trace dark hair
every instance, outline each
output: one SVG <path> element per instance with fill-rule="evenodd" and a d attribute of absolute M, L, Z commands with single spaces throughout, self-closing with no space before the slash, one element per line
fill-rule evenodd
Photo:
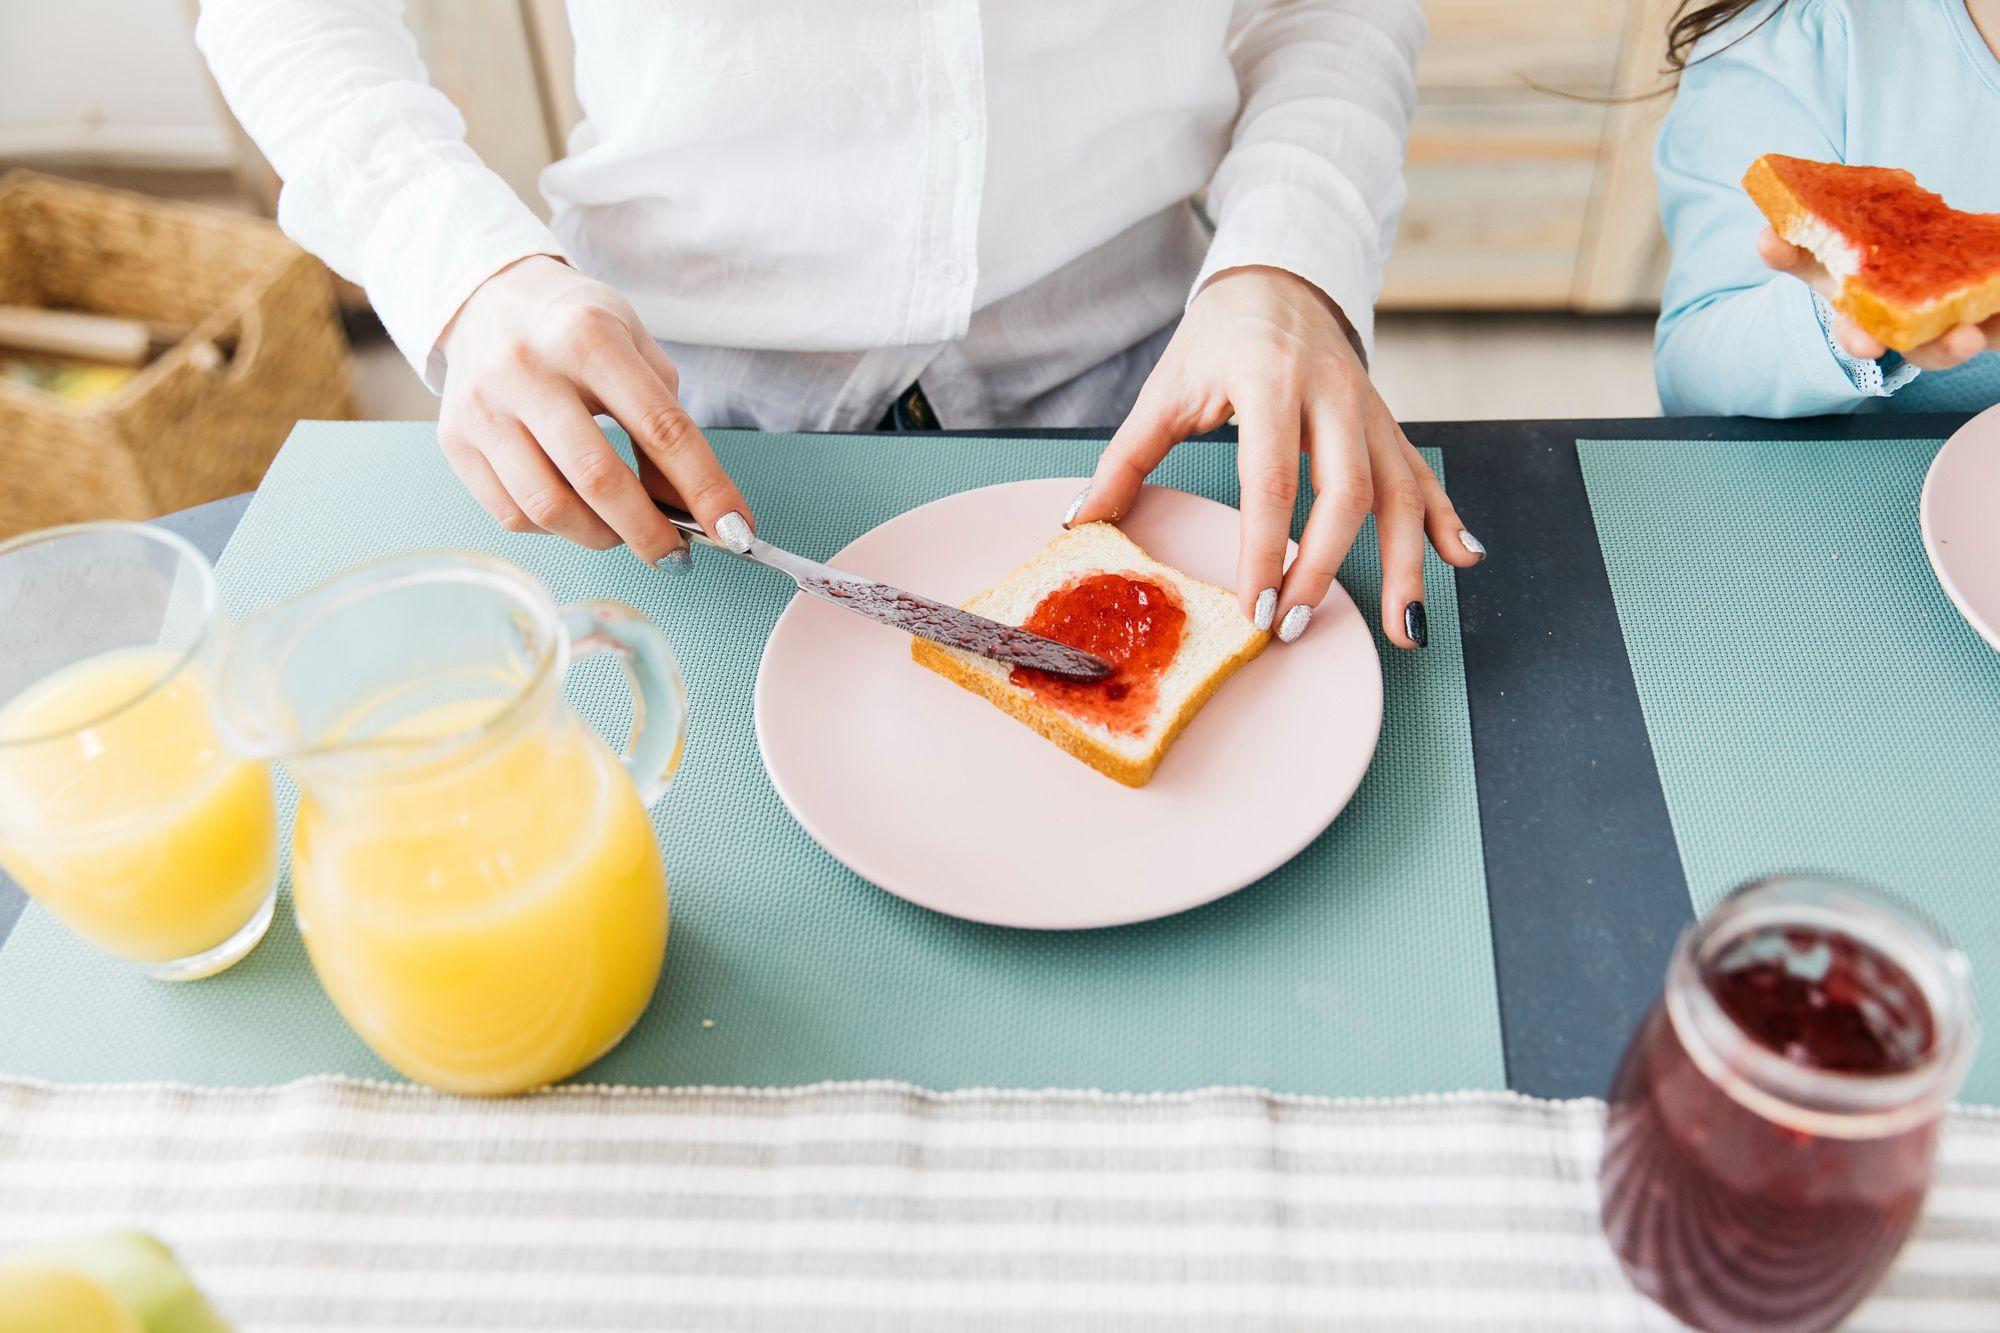
<path fill-rule="evenodd" d="M 1697 4 L 1697 0 L 1681 0 L 1669 24 L 1667 58 L 1668 69 L 1676 75 L 1685 70 L 1693 49 L 1701 40 L 1751 8 L 1759 0 L 1718 0 Z M 1763 21 L 1768 21 L 1785 1 L 1779 0 Z"/>

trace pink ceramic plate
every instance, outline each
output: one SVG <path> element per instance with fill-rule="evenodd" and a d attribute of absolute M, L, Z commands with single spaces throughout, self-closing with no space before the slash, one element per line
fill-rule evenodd
<path fill-rule="evenodd" d="M 1227 895 L 1281 865 L 1318 835 L 1349 801 L 1373 754 L 1382 718 L 1382 680 L 1371 632 L 1351 600 L 1337 586 L 1297 645 L 1272 645 L 1222 687 L 1181 736 L 1146 788 L 1128 789 L 1095 772 L 985 701 L 913 663 L 905 636 L 801 594 L 780 617 L 763 657 L 755 697 L 756 734 L 770 777 L 794 816 L 821 845 L 855 872 L 902 898 L 953 916 L 1010 926 L 1059 929 L 1111 926 L 1169 915 Z M 958 604 L 998 581 L 1043 546 L 1082 479 L 1021 481 L 955 495 L 901 515 L 854 541 L 832 564 Z M 1149 553 L 1204 580 L 1232 584 L 1238 536 L 1237 510 L 1184 492 L 1148 487 L 1123 526 Z"/>
<path fill-rule="evenodd" d="M 1971 625 L 1994 647 L 2000 650 L 2000 406 L 1976 416 L 1949 439 L 1935 457 L 1923 489 L 1920 504 L 1920 522 L 1925 551 L 1944 590 Z"/>

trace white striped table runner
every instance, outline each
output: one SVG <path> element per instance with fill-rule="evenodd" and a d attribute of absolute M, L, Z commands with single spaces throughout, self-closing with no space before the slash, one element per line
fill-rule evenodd
<path fill-rule="evenodd" d="M 1335 1101 L 1230 1089 L 1138 1097 L 1069 1092 L 932 1092 L 886 1083 L 761 1091 L 561 1089 L 506 1101 L 460 1101 L 409 1088 L 318 1077 L 278 1088 L 82 1087 L 0 1079 L 0 1247 L 111 1228 L 150 1229 L 174 1246 L 220 1306 L 247 1330 L 439 1328 L 1132 1330 L 1382 1328 L 1648 1329 L 1674 1326 L 1627 1288 L 1598 1232 L 1594 1178 L 1603 1105 L 1478 1094 L 1385 1101 Z M 2000 1114 L 1954 1111 L 1919 1237 L 1852 1327 L 1897 1331 L 2000 1329 Z"/>

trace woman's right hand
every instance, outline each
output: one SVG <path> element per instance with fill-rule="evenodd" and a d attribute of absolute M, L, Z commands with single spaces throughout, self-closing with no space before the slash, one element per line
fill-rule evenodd
<path fill-rule="evenodd" d="M 490 276 L 465 301 L 439 340 L 448 367 L 437 431 L 446 459 L 476 500 L 508 531 L 554 533 L 593 550 L 623 543 L 648 564 L 674 569 L 688 563 L 687 540 L 656 510 L 655 497 L 688 509 L 718 541 L 746 547 L 750 510 L 677 397 L 679 374 L 626 301 L 615 291 L 549 256 L 530 256 Z M 633 439 L 641 475 L 626 466 L 592 418 L 601 412 L 617 420 Z"/>
<path fill-rule="evenodd" d="M 1833 327 L 1836 340 L 1849 355 L 1865 360 L 1876 360 L 1887 354 L 1889 348 L 1832 306 L 1841 285 L 1808 250 L 1788 243 L 1768 226 L 1757 237 L 1757 250 L 1768 268 L 1803 280 L 1833 308 Z M 1981 324 L 1958 324 L 1935 340 L 1903 353 L 1904 359 L 1926 371 L 1943 371 L 1957 366 L 2000 342 L 2000 315 Z"/>

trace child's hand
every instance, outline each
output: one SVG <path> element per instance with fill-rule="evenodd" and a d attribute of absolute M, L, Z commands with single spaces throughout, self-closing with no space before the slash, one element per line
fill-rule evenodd
<path fill-rule="evenodd" d="M 670 569 L 687 565 L 688 544 L 654 507 L 653 498 L 677 500 L 721 540 L 718 525 L 731 526 L 746 539 L 748 507 L 677 398 L 678 373 L 622 296 L 552 257 L 532 255 L 489 277 L 465 302 L 440 340 L 448 365 L 437 431 L 445 456 L 471 494 L 503 527 L 516 532 L 550 532 L 595 550 L 626 543 L 641 560 Z M 618 457 L 592 418 L 598 412 L 613 416 L 631 435 L 640 463 L 639 477 Z"/>
<path fill-rule="evenodd" d="M 1935 340 L 1904 353 L 1905 359 L 1924 370 L 1939 371 L 1956 367 L 2000 341 L 2000 315 L 1980 325 L 1960 324 Z M 1840 284 L 1809 251 L 1786 242 L 1767 226 L 1757 238 L 1758 253 L 1769 269 L 1801 279 L 1832 305 Z M 1853 356 L 1869 361 L 1887 354 L 1887 346 L 1834 309 L 1834 334 L 1843 349 Z"/>
<path fill-rule="evenodd" d="M 1303 633 L 1369 512 L 1375 513 L 1383 567 L 1382 624 L 1390 640 L 1405 649 L 1424 646 L 1423 569 L 1426 536 L 1449 564 L 1467 568 L 1482 559 L 1485 549 L 1466 531 L 1435 475 L 1406 438 L 1371 383 L 1335 303 L 1309 283 L 1281 269 L 1248 266 L 1219 273 L 1198 292 L 1131 412 L 1102 455 L 1094 480 L 1065 521 L 1116 518 L 1130 507 L 1144 479 L 1179 441 L 1238 418 L 1242 516 L 1237 586 L 1244 614 L 1288 643 Z M 1290 571 L 1284 565 L 1302 451 L 1308 456 L 1315 497 Z"/>

